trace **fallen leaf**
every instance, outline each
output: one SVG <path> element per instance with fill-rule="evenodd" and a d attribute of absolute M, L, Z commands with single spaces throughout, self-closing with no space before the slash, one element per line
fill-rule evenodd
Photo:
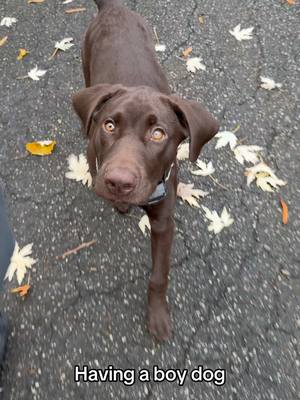
<path fill-rule="evenodd" d="M 73 38 L 65 38 L 60 41 L 55 43 L 55 48 L 62 51 L 65 51 L 71 48 L 75 44 L 71 43 L 73 40 Z"/>
<path fill-rule="evenodd" d="M 64 175 L 69 179 L 75 180 L 79 182 L 81 181 L 85 186 L 87 183 L 88 187 L 90 187 L 92 183 L 92 179 L 91 175 L 89 171 L 89 167 L 85 155 L 81 154 L 77 157 L 76 155 L 72 154 L 68 157 L 69 171 Z"/>
<path fill-rule="evenodd" d="M 263 162 L 246 169 L 245 174 L 247 177 L 247 183 L 248 187 L 256 178 L 256 183 L 258 187 L 260 187 L 263 191 L 272 192 L 280 186 L 284 186 L 288 183 L 279 179 L 275 174 L 270 167 Z"/>
<path fill-rule="evenodd" d="M 198 70 L 202 70 L 205 71 L 206 69 L 205 65 L 202 62 L 201 64 L 202 58 L 198 57 L 193 57 L 195 58 L 190 58 L 186 61 L 187 69 L 189 72 L 194 73 Z"/>
<path fill-rule="evenodd" d="M 74 8 L 65 10 L 65 13 L 70 14 L 82 12 L 86 11 L 86 8 L 84 7 L 77 7 L 79 8 Z"/>
<path fill-rule="evenodd" d="M 17 59 L 18 61 L 23 59 L 25 56 L 29 54 L 29 52 L 25 49 L 21 49 L 23 48 L 19 49 L 19 53 L 17 57 Z"/>
<path fill-rule="evenodd" d="M 27 245 L 21 249 L 20 249 L 18 244 L 16 243 L 12 257 L 4 279 L 11 281 L 15 273 L 16 273 L 18 283 L 21 284 L 28 269 L 32 269 L 30 268 L 38 261 L 30 257 L 32 253 L 32 249 L 33 243 Z"/>
<path fill-rule="evenodd" d="M 296 3 L 296 1 L 294 0 L 287 0 L 287 3 L 290 5 L 295 5 Z"/>
<path fill-rule="evenodd" d="M 261 87 L 267 90 L 272 90 L 276 88 L 281 88 L 282 86 L 282 84 L 280 83 L 275 83 L 275 81 L 274 80 L 270 78 L 260 76 L 262 77 L 260 77 L 262 84 L 261 82 Z"/>
<path fill-rule="evenodd" d="M 8 36 L 4 36 L 1 40 L 0 38 L 0 48 L 2 46 L 7 42 Z"/>
<path fill-rule="evenodd" d="M 28 284 L 24 284 L 26 285 L 20 286 L 16 288 L 11 289 L 11 293 L 17 293 L 22 297 L 24 297 L 28 295 L 29 289 L 32 287 Z"/>
<path fill-rule="evenodd" d="M 272 192 L 274 191 L 270 179 L 273 179 L 268 174 L 264 172 L 259 172 L 261 173 L 257 173 L 256 178 L 256 182 L 257 186 L 261 188 L 263 191 Z"/>
<path fill-rule="evenodd" d="M 200 15 L 198 18 L 198 19 L 201 25 L 202 23 L 202 26 L 205 22 L 204 15 Z"/>
<path fill-rule="evenodd" d="M 156 44 L 155 47 L 156 52 L 165 52 L 166 50 L 166 45 L 162 44 Z"/>
<path fill-rule="evenodd" d="M 143 233 L 145 236 L 146 234 L 146 228 L 150 231 L 151 231 L 151 227 L 149 219 L 147 215 L 145 214 L 140 220 L 138 225 L 140 229 Z"/>
<path fill-rule="evenodd" d="M 218 149 L 222 147 L 224 147 L 229 144 L 229 145 L 232 151 L 234 149 L 237 143 L 237 139 L 238 140 L 236 136 L 233 132 L 229 131 L 223 131 L 214 136 L 219 139 L 218 140 L 216 145 L 215 148 Z"/>
<path fill-rule="evenodd" d="M 234 147 L 233 151 L 238 162 L 243 165 L 244 161 L 249 162 L 253 164 L 255 164 L 259 162 L 259 158 L 258 156 L 259 152 L 263 150 L 262 147 L 254 145 L 241 145 Z"/>
<path fill-rule="evenodd" d="M 30 154 L 40 156 L 51 155 L 56 145 L 56 141 L 37 141 L 35 142 L 27 143 L 26 145 L 26 149 Z"/>
<path fill-rule="evenodd" d="M 241 24 L 238 24 L 233 30 L 229 30 L 229 33 L 236 38 L 236 40 L 240 41 L 245 40 L 249 40 L 253 38 L 252 36 L 252 32 L 254 28 L 254 27 L 247 28 L 245 29 L 241 29 Z"/>
<path fill-rule="evenodd" d="M 183 58 L 187 59 L 191 53 L 192 51 L 192 47 L 189 47 L 187 48 L 182 52 Z"/>
<path fill-rule="evenodd" d="M 180 145 L 177 150 L 177 159 L 180 160 L 184 160 L 189 158 L 189 149 L 190 145 L 188 142 Z"/>
<path fill-rule="evenodd" d="M 287 204 L 280 196 L 280 202 L 282 209 L 282 222 L 283 224 L 287 224 L 288 223 L 289 213 Z"/>
<path fill-rule="evenodd" d="M 8 36 L 6 36 L 1 39 L 0 40 L 0 47 L 4 45 L 7 41 L 8 40 Z"/>
<path fill-rule="evenodd" d="M 73 40 L 73 38 L 65 38 L 60 41 L 61 42 L 56 42 L 54 47 L 56 48 L 52 54 L 49 59 L 51 59 L 56 55 L 59 50 L 64 52 L 69 49 L 75 44 L 71 43 Z"/>
<path fill-rule="evenodd" d="M 228 212 L 226 208 L 227 207 L 224 207 L 220 217 L 218 214 L 215 210 L 211 211 L 206 207 L 202 205 L 202 209 L 204 210 L 206 218 L 211 221 L 210 225 L 208 227 L 208 231 L 212 231 L 216 234 L 220 233 L 225 227 L 229 227 L 234 221 L 233 219 Z"/>
<path fill-rule="evenodd" d="M 273 173 L 270 167 L 265 164 L 265 163 L 262 162 L 250 168 L 247 168 L 245 172 L 245 176 L 247 176 L 247 185 L 249 186 L 255 179 L 257 174 L 263 172 L 264 172 L 268 175 L 270 175 Z"/>
<path fill-rule="evenodd" d="M 42 3 L 46 0 L 28 0 L 28 4 L 37 4 Z"/>
<path fill-rule="evenodd" d="M 199 168 L 199 170 L 197 170 L 191 171 L 192 174 L 198 176 L 207 176 L 212 175 L 215 171 L 212 162 L 208 162 L 207 164 L 203 161 L 202 160 L 198 160 L 196 163 L 196 164 Z"/>
<path fill-rule="evenodd" d="M 180 182 L 178 185 L 177 192 L 177 196 L 182 198 L 182 200 L 186 202 L 191 206 L 193 206 L 199 208 L 199 205 L 196 199 L 198 199 L 207 195 L 209 193 L 203 191 L 199 189 L 194 189 L 194 184 L 185 184 Z"/>
<path fill-rule="evenodd" d="M 36 67 L 29 71 L 28 73 L 28 77 L 32 79 L 33 80 L 37 81 L 41 79 L 39 78 L 45 75 L 47 71 L 45 70 L 39 70 L 37 66 Z"/>
<path fill-rule="evenodd" d="M 17 19 L 13 17 L 5 17 L 1 20 L 0 25 L 1 26 L 3 26 L 10 27 L 17 22 Z"/>

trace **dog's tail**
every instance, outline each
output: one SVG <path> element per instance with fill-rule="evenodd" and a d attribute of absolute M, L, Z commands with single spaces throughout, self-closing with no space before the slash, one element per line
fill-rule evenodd
<path fill-rule="evenodd" d="M 117 1 L 115 0 L 94 0 L 99 10 L 100 11 L 103 7 L 107 5 L 111 5 L 115 3 L 117 3 Z"/>

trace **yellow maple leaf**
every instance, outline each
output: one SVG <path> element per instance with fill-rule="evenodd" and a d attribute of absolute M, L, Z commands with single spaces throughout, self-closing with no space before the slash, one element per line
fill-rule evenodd
<path fill-rule="evenodd" d="M 21 297 L 25 297 L 28 294 L 29 290 L 31 287 L 29 284 L 25 284 L 25 285 L 12 289 L 11 288 L 11 293 L 18 293 Z"/>
<path fill-rule="evenodd" d="M 0 47 L 4 45 L 7 41 L 8 40 L 8 36 L 6 36 L 1 39 L 0 40 Z"/>
<path fill-rule="evenodd" d="M 19 48 L 19 53 L 17 57 L 17 60 L 22 60 L 25 56 L 29 54 L 29 52 L 25 49 L 21 48 L 20 50 Z"/>
<path fill-rule="evenodd" d="M 26 149 L 30 154 L 35 155 L 41 156 L 50 155 L 53 151 L 55 147 L 56 143 L 56 141 L 36 141 L 38 142 L 34 142 L 28 143 L 26 145 Z"/>

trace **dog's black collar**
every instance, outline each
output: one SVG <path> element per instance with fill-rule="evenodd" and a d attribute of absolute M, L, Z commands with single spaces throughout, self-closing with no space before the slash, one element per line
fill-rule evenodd
<path fill-rule="evenodd" d="M 149 198 L 147 202 L 148 203 L 143 204 L 144 206 L 148 205 L 152 205 L 156 204 L 162 200 L 166 197 L 167 193 L 166 183 L 167 183 L 170 177 L 174 163 L 172 163 L 168 171 L 165 172 L 163 177 L 161 181 L 157 185 L 155 190 Z"/>

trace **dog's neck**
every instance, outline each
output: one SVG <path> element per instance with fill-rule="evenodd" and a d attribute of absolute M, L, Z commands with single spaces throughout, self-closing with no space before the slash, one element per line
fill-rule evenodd
<path fill-rule="evenodd" d="M 166 185 L 170 177 L 172 170 L 174 166 L 174 162 L 173 162 L 170 167 L 164 174 L 161 181 L 157 185 L 155 190 L 149 198 L 146 204 L 143 205 L 151 205 L 155 204 L 159 202 L 165 198 L 167 194 L 167 189 Z"/>

